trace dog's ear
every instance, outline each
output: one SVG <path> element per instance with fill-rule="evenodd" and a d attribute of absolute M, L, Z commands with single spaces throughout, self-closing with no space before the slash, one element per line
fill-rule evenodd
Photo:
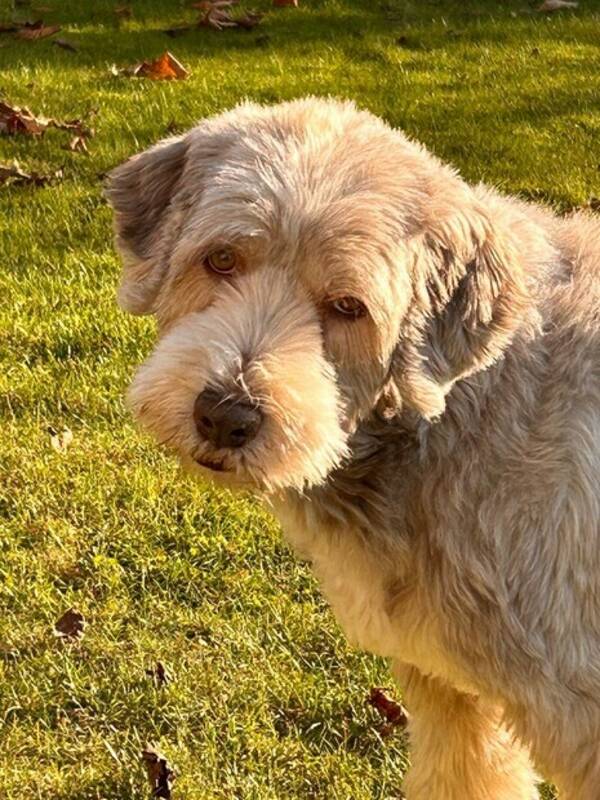
<path fill-rule="evenodd" d="M 528 289 L 518 242 L 508 226 L 496 221 L 480 206 L 440 224 L 413 242 L 411 248 L 414 294 L 410 309 L 401 327 L 400 339 L 392 362 L 392 380 L 401 402 L 429 420 L 439 417 L 445 409 L 446 396 L 455 382 L 488 367 L 500 358 L 523 321 L 528 301 Z"/>
<path fill-rule="evenodd" d="M 110 173 L 106 193 L 107 198 L 115 213 L 116 244 L 122 256 L 124 265 L 118 296 L 119 303 L 126 310 L 136 314 L 149 313 L 160 286 L 166 266 L 164 248 L 160 246 L 162 228 L 172 199 L 177 190 L 186 160 L 187 142 L 185 137 L 166 139 L 143 153 L 134 156 Z"/>

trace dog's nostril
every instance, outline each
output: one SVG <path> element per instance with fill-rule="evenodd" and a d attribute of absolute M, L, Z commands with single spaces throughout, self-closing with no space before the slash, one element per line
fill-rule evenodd
<path fill-rule="evenodd" d="M 219 392 L 214 389 L 206 389 L 196 397 L 193 412 L 193 416 L 197 431 L 205 439 L 218 448 L 240 448 L 254 438 L 262 423 L 262 414 L 259 408 L 246 401 L 227 398 L 223 399 Z"/>

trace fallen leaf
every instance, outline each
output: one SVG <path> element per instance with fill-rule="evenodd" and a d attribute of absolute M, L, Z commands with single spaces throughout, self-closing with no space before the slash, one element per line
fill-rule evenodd
<path fill-rule="evenodd" d="M 53 173 L 47 174 L 43 174 L 36 172 L 27 173 L 21 170 L 16 162 L 12 165 L 6 165 L 0 164 L 0 186 L 5 184 L 16 185 L 32 184 L 38 186 L 42 186 L 52 181 L 63 177 L 62 169 L 57 170 Z"/>
<path fill-rule="evenodd" d="M 216 8 L 222 8 L 234 6 L 239 4 L 239 0 L 199 0 L 191 4 L 191 8 L 192 8 L 204 11 Z"/>
<path fill-rule="evenodd" d="M 238 3 L 238 0 L 202 0 L 202 2 L 193 4 L 193 7 L 205 12 L 198 22 L 198 26 L 203 27 L 211 27 L 220 30 L 226 27 L 237 27 L 231 16 L 229 9 Z"/>
<path fill-rule="evenodd" d="M 238 0 L 202 0 L 191 5 L 203 13 L 198 22 L 198 27 L 209 27 L 219 30 L 226 28 L 238 28 L 251 29 L 260 23 L 263 15 L 253 11 L 249 11 L 241 15 L 233 16 L 231 12 L 232 7 L 238 5 Z"/>
<path fill-rule="evenodd" d="M 11 135 L 22 133 L 32 135 L 38 135 L 44 132 L 48 126 L 49 122 L 48 118 L 35 118 L 28 108 L 13 107 L 6 103 L 0 101 L 0 133 L 4 133 Z"/>
<path fill-rule="evenodd" d="M 54 628 L 55 635 L 61 638 L 69 640 L 80 639 L 83 635 L 86 622 L 83 614 L 74 608 L 70 608 L 56 622 Z"/>
<path fill-rule="evenodd" d="M 578 7 L 578 2 L 573 2 L 569 0 L 546 0 L 536 9 L 540 12 L 553 12 L 562 9 L 570 8 L 572 9 Z"/>
<path fill-rule="evenodd" d="M 298 7 L 298 0 L 273 0 L 273 7 L 284 7 L 289 6 L 294 7 Z"/>
<path fill-rule="evenodd" d="M 50 13 L 54 11 L 53 7 L 47 6 L 36 6 L 31 9 L 36 13 Z"/>
<path fill-rule="evenodd" d="M 95 132 L 93 128 L 88 127 L 83 119 L 76 118 L 71 120 L 59 121 L 51 118 L 49 126 L 60 130 L 71 131 L 76 134 L 83 137 L 90 138 L 94 136 Z M 88 112 L 88 116 L 97 113 L 94 111 Z"/>
<path fill-rule="evenodd" d="M 190 74 L 183 66 L 170 52 L 166 51 L 163 55 L 151 62 L 143 62 L 139 69 L 135 74 L 142 77 L 146 77 L 152 80 L 186 79 Z"/>
<path fill-rule="evenodd" d="M 31 181 L 31 176 L 20 169 L 17 163 L 12 165 L 0 164 L 0 186 L 8 182 L 12 179 L 18 179 L 13 182 L 20 183 Z"/>
<path fill-rule="evenodd" d="M 167 684 L 170 680 L 170 676 L 163 664 L 159 661 L 154 669 L 147 669 L 146 673 L 150 678 L 151 676 L 158 687 L 163 686 Z"/>
<path fill-rule="evenodd" d="M 402 705 L 388 696 L 383 688 L 373 686 L 366 701 L 377 710 L 387 723 L 395 727 L 398 726 L 404 727 L 408 721 L 408 714 Z"/>
<path fill-rule="evenodd" d="M 65 39 L 58 38 L 53 40 L 52 44 L 71 52 L 78 52 L 78 48 L 74 45 Z"/>
<path fill-rule="evenodd" d="M 52 447 L 58 452 L 65 453 L 73 440 L 73 433 L 66 427 L 60 432 L 49 426 L 48 431 L 50 435 L 50 442 Z"/>
<path fill-rule="evenodd" d="M 26 23 L 16 32 L 15 37 L 27 40 L 37 40 L 49 37 L 53 35 L 61 30 L 61 26 L 55 25 L 45 26 L 41 20 L 34 23 Z"/>
<path fill-rule="evenodd" d="M 81 118 L 67 121 L 60 121 L 52 118 L 36 117 L 27 107 L 14 107 L 0 100 L 0 132 L 9 135 L 21 134 L 34 135 L 41 135 L 50 127 L 62 130 L 69 130 L 83 136 L 93 136 L 93 130 L 87 128 Z"/>
<path fill-rule="evenodd" d="M 252 29 L 258 25 L 261 21 L 263 16 L 260 12 L 248 12 L 242 16 L 235 17 L 233 21 L 235 22 L 236 26 L 248 30 Z"/>
<path fill-rule="evenodd" d="M 146 769 L 148 779 L 152 792 L 152 798 L 161 798 L 164 800 L 170 800 L 171 796 L 171 785 L 175 778 L 175 774 L 168 762 L 165 756 L 161 753 L 159 749 L 151 744 L 148 744 L 142 752 L 141 757 Z"/>
<path fill-rule="evenodd" d="M 67 145 L 63 145 L 62 149 L 67 150 L 74 152 L 78 152 L 89 153 L 86 141 L 86 137 L 83 135 L 75 135 Z"/>
<path fill-rule="evenodd" d="M 111 73 L 116 76 L 143 77 L 153 80 L 161 80 L 186 79 L 190 73 L 183 66 L 170 52 L 166 51 L 163 55 L 153 61 L 149 62 L 145 61 L 132 67 L 118 68 L 113 64 L 110 69 Z"/>

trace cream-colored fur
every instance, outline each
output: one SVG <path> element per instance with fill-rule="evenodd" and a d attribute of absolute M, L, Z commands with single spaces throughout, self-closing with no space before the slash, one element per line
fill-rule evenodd
<path fill-rule="evenodd" d="M 174 448 L 190 468 L 230 486 L 253 489 L 267 496 L 295 550 L 309 559 L 341 625 L 356 644 L 390 658 L 411 712 L 412 766 L 404 782 L 407 800 L 530 800 L 536 796 L 534 768 L 558 784 L 563 800 L 597 800 L 600 796 L 600 223 L 582 214 L 563 219 L 480 186 L 471 187 L 417 144 L 351 104 L 312 99 L 269 107 L 243 105 L 133 158 L 113 173 L 108 195 L 115 209 L 117 239 L 125 264 L 119 302 L 133 312 L 157 315 L 160 341 L 133 381 L 129 399 L 137 417 L 161 442 Z M 260 407 L 264 420 L 256 437 L 242 447 L 216 450 L 194 424 L 194 400 L 206 388 Z M 237 254 L 235 272 L 225 277 L 207 268 L 207 254 L 225 246 Z M 354 318 L 341 315 L 334 301 L 356 297 L 365 312 Z"/>

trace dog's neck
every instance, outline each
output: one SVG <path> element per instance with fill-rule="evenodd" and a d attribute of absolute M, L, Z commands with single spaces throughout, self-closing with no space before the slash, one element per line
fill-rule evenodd
<path fill-rule="evenodd" d="M 283 500 L 305 516 L 308 523 L 328 527 L 335 523 L 358 530 L 362 536 L 380 535 L 385 531 L 399 532 L 398 517 L 404 517 L 407 529 L 413 528 L 422 515 L 424 481 L 428 472 L 442 463 L 451 474 L 457 467 L 457 458 L 467 459 L 471 444 L 505 432 L 505 457 L 510 448 L 518 446 L 518 436 L 526 436 L 536 411 L 548 369 L 543 337 L 519 336 L 499 361 L 487 369 L 456 383 L 446 398 L 446 410 L 436 422 L 427 422 L 409 408 L 388 420 L 376 413 L 360 424 L 350 442 L 350 455 L 323 483 L 302 493 L 287 491 Z M 527 384 L 519 379 L 525 362 L 529 365 Z"/>

